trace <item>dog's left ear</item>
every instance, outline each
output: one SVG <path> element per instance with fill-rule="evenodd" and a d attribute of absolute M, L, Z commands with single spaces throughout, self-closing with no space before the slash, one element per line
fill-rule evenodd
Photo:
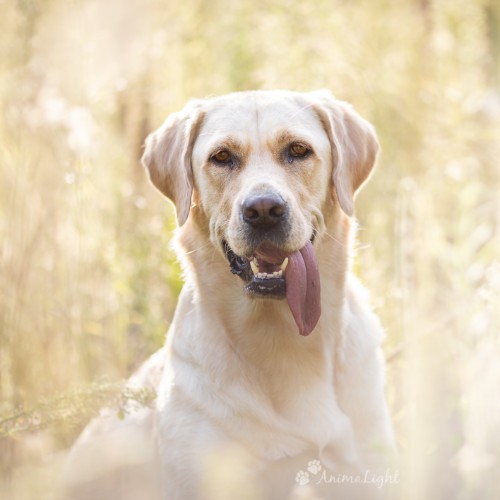
<path fill-rule="evenodd" d="M 186 222 L 190 211 L 193 186 L 193 176 L 191 162 L 191 156 L 194 143 L 201 125 L 203 115 L 200 110 L 201 102 L 195 100 L 188 103 L 183 110 L 169 116 L 163 125 L 147 137 L 145 144 L 145 149 L 141 160 L 149 175 L 151 181 L 162 193 L 174 203 L 179 227 Z"/>
<path fill-rule="evenodd" d="M 373 169 L 380 148 L 374 128 L 371 124 L 360 116 L 349 104 L 337 100 L 327 91 L 318 91 L 311 93 L 316 102 L 314 107 L 328 135 L 332 148 L 333 176 L 333 183 L 339 204 L 342 209 L 348 216 L 352 216 L 354 211 L 354 198 L 356 193 L 368 179 Z"/>

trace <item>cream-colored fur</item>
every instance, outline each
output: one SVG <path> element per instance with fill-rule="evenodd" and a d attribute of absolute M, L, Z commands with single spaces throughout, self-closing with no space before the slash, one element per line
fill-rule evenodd
<path fill-rule="evenodd" d="M 353 477 L 385 472 L 394 445 L 390 420 L 384 396 L 384 371 L 380 345 L 384 333 L 369 306 L 365 291 L 349 270 L 354 195 L 371 173 L 379 147 L 372 127 L 346 104 L 334 99 L 328 92 L 298 93 L 282 91 L 257 91 L 191 102 L 148 138 L 143 161 L 155 185 L 175 203 L 180 227 L 176 236 L 178 252 L 184 268 L 186 281 L 167 338 L 166 347 L 147 361 L 134 380 L 139 384 L 149 384 L 158 389 L 157 407 L 131 414 L 122 421 L 105 414 L 89 426 L 72 450 L 67 469 L 73 498 L 251 499 L 322 498 L 376 498 L 382 490 L 372 484 L 328 483 L 306 469 L 312 460 L 318 460 L 324 473 Z M 315 232 L 314 245 L 321 278 L 322 314 L 314 331 L 307 338 L 299 335 L 286 301 L 248 297 L 240 279 L 230 273 L 221 242 L 225 240 L 238 255 L 251 255 L 252 249 L 243 232 L 239 208 L 246 195 L 277 190 L 290 207 L 291 230 L 284 247 L 291 252 L 300 249 Z M 279 152 L 292 141 L 308 144 L 314 154 L 300 162 L 284 162 Z M 239 162 L 233 169 L 214 164 L 208 158 L 221 149 L 233 151 Z M 299 485 L 299 472 L 308 479 L 308 485 Z"/>

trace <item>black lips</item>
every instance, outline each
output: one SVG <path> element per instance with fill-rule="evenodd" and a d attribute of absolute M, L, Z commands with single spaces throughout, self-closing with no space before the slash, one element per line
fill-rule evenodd
<path fill-rule="evenodd" d="M 250 265 L 250 262 L 247 258 L 236 255 L 224 240 L 223 245 L 226 257 L 229 263 L 231 273 L 238 275 L 246 284 L 245 289 L 250 295 L 259 296 L 270 298 L 281 299 L 286 296 L 286 283 L 284 278 L 259 278 L 255 276 Z"/>
<path fill-rule="evenodd" d="M 252 281 L 246 285 L 245 289 L 251 294 L 256 295 L 279 299 L 286 297 L 286 282 L 284 278 L 269 278 L 263 279 L 254 277 Z"/>
<path fill-rule="evenodd" d="M 230 268 L 230 272 L 238 276 L 243 280 L 247 282 L 251 281 L 254 275 L 252 270 L 250 264 L 249 260 L 243 257 L 236 255 L 224 240 L 223 245 L 226 256 L 229 262 Z"/>

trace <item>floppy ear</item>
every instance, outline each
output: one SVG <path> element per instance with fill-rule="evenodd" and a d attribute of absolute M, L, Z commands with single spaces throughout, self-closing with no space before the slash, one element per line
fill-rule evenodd
<path fill-rule="evenodd" d="M 192 101 L 181 111 L 170 115 L 161 127 L 146 138 L 145 149 L 141 161 L 148 172 L 151 181 L 160 191 L 175 204 L 178 223 L 181 227 L 187 220 L 190 210 L 193 185 L 193 178 L 191 162 L 192 149 L 202 121 L 202 115 L 200 111 L 200 101 Z"/>
<path fill-rule="evenodd" d="M 337 100 L 328 92 L 321 91 L 314 93 L 320 104 L 315 107 L 331 142 L 332 148 L 333 176 L 333 183 L 339 204 L 343 211 L 349 216 L 353 216 L 355 194 L 368 179 L 373 168 L 380 148 L 373 126 L 359 115 L 349 104 Z"/>

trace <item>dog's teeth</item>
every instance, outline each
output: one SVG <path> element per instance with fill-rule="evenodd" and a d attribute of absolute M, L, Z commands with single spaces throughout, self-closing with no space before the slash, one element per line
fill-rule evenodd
<path fill-rule="evenodd" d="M 265 279 L 280 278 L 283 276 L 283 272 L 280 270 L 272 273 L 260 272 L 254 273 L 254 277 L 260 279 Z"/>
<path fill-rule="evenodd" d="M 282 271 L 286 271 L 285 270 L 288 264 L 288 258 L 285 258 L 283 262 L 280 266 Z"/>
<path fill-rule="evenodd" d="M 250 262 L 251 268 L 255 276 L 256 274 L 256 277 L 259 273 L 259 270 L 256 262 L 255 259 L 252 259 Z"/>

